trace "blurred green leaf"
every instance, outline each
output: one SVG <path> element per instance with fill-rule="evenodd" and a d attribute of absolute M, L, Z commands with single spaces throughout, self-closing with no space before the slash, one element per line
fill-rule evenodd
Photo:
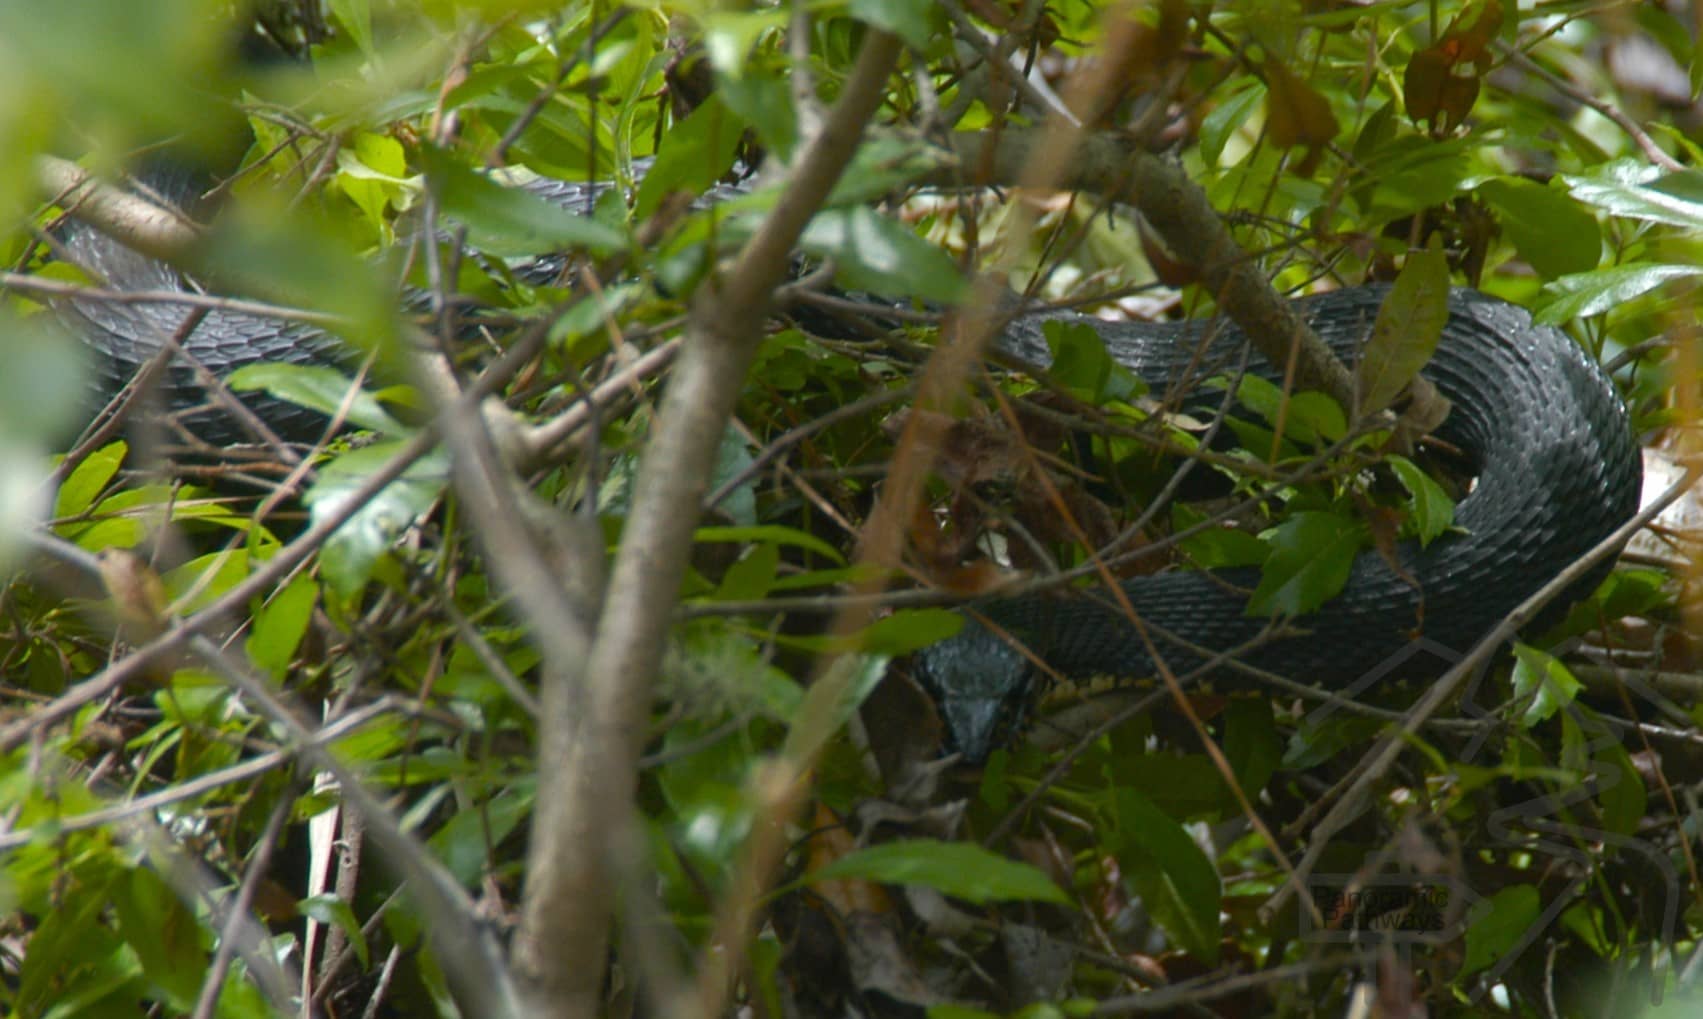
<path fill-rule="evenodd" d="M 921 886 L 977 904 L 1005 901 L 1037 901 L 1069 906 L 1070 900 L 1056 884 L 1030 865 L 1013 861 L 970 843 L 914 839 L 882 844 L 854 851 L 809 874 L 809 879 L 814 882 L 837 879 L 861 879 L 884 883 Z"/>
<path fill-rule="evenodd" d="M 695 198 L 708 190 L 731 169 L 744 123 L 719 99 L 713 96 L 671 129 L 653 164 L 639 185 L 635 199 L 635 217 L 642 222 L 655 213 L 665 197 L 680 191 Z"/>
<path fill-rule="evenodd" d="M 370 579 L 375 563 L 390 551 L 394 537 L 411 524 L 436 501 L 448 479 L 447 455 L 440 450 L 414 463 L 402 476 L 367 502 L 330 537 L 320 557 L 321 571 L 328 585 L 341 599 L 353 599 Z M 303 497 L 315 522 L 341 509 L 372 474 L 391 459 L 404 445 L 401 441 L 378 444 L 340 454 L 319 468 L 318 479 Z"/>
<path fill-rule="evenodd" d="M 275 679 L 283 678 L 308 627 L 317 598 L 317 587 L 310 574 L 301 571 L 274 593 L 254 616 L 254 626 L 244 645 L 250 659 L 256 667 Z"/>
<path fill-rule="evenodd" d="M 1465 934 L 1465 956 L 1455 980 L 1461 981 L 1487 967 L 1504 959 L 1526 936 L 1540 913 L 1540 899 L 1538 891 L 1528 883 L 1503 887 L 1473 911 L 1470 925 Z"/>
<path fill-rule="evenodd" d="M 318 411 L 329 419 L 339 411 L 355 383 L 350 377 L 329 366 L 264 362 L 247 365 L 231 373 L 225 381 L 236 392 L 262 391 L 280 400 Z M 394 436 L 406 434 L 409 430 L 389 414 L 370 392 L 357 388 L 344 419 L 355 426 Z"/>
<path fill-rule="evenodd" d="M 950 256 L 917 236 L 913 230 L 868 208 L 860 207 L 824 209 L 812 219 L 800 239 L 800 248 L 813 255 L 834 260 L 838 276 L 848 286 L 888 296 L 914 296 L 947 304 L 959 303 L 965 292 L 964 280 Z"/>
<path fill-rule="evenodd" d="M 1215 965 L 1219 956 L 1221 932 L 1220 917 L 1222 886 L 1216 867 L 1181 826 L 1135 789 L 1121 788 L 1115 791 L 1116 817 L 1115 852 L 1124 875 L 1136 889 L 1146 910 L 1187 953 L 1209 966 Z"/>
<path fill-rule="evenodd" d="M 89 508 L 116 474 L 128 453 L 128 443 L 118 440 L 92 452 L 71 473 L 60 486 L 55 503 L 54 516 L 64 518 L 79 515 Z"/>
<path fill-rule="evenodd" d="M 423 147 L 418 154 L 446 218 L 467 228 L 470 244 L 492 254 L 507 256 L 533 255 L 565 250 L 584 250 L 596 255 L 607 255 L 623 249 L 628 241 L 622 233 L 593 218 L 548 201 L 519 188 L 506 187 L 466 167 L 449 153 Z"/>
<path fill-rule="evenodd" d="M 934 31 L 932 23 L 936 5 L 928 0 L 850 0 L 849 10 L 853 17 L 897 35 L 913 48 L 920 51 L 929 51 Z"/>

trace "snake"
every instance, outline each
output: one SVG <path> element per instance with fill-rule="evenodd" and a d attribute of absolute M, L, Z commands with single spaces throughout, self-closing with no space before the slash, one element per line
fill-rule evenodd
<path fill-rule="evenodd" d="M 1121 598 L 1102 588 L 1073 588 L 972 601 L 958 633 L 914 652 L 910 670 L 936 704 L 950 748 L 975 763 L 1012 739 L 1052 684 L 1096 678 L 1131 679 L 1206 670 L 1215 683 L 1233 683 L 1244 673 L 1221 660 L 1232 650 L 1241 664 L 1334 690 L 1354 690 L 1396 666 L 1439 672 L 1457 661 L 1505 616 L 1627 521 L 1637 509 L 1643 467 L 1628 412 L 1609 376 L 1579 344 L 1511 302 L 1459 287 L 1447 296 L 1448 316 L 1423 374 L 1453 406 L 1434 436 L 1459 450 L 1475 479 L 1448 532 L 1425 544 L 1414 540 L 1358 553 L 1339 594 L 1273 633 L 1268 620 L 1248 613 L 1248 594 L 1260 580 L 1257 568 L 1181 569 L 1121 580 Z M 346 364 L 350 355 L 339 339 L 309 324 L 215 307 L 186 331 L 190 309 L 165 303 L 117 304 L 91 298 L 69 301 L 60 311 L 96 356 L 103 395 L 112 393 L 157 353 L 163 338 L 181 333 L 182 352 L 218 377 L 251 363 Z M 1224 321 L 1113 322 L 1068 312 L 1015 318 L 994 341 L 1006 355 L 1044 370 L 1051 362 L 1045 321 L 1079 322 L 1093 327 L 1113 360 L 1160 392 L 1198 376 L 1201 364 L 1237 365 L 1248 340 L 1236 326 Z M 1383 284 L 1338 289 L 1295 299 L 1296 310 L 1345 364 L 1357 359 L 1388 291 Z M 73 222 L 64 235 L 65 246 L 86 268 L 123 289 L 190 290 L 196 285 L 179 271 Z M 244 396 L 265 421 L 284 436 L 310 435 L 325 424 L 317 413 L 272 399 Z M 163 385 L 167 404 L 181 412 L 207 403 L 193 371 L 174 363 Z M 582 210 L 606 185 L 542 181 L 533 192 Z M 210 443 L 231 442 L 239 431 L 216 410 L 190 414 L 190 428 Z M 1609 567 L 1600 566 L 1550 602 L 1552 612 L 1588 594 Z M 1274 381 L 1282 374 L 1253 353 L 1248 370 Z"/>

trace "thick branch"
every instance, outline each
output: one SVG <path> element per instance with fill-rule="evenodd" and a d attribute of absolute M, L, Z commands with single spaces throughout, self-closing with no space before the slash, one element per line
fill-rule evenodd
<path fill-rule="evenodd" d="M 1201 190 L 1177 165 L 1110 134 L 1084 135 L 1058 186 L 1062 189 L 1098 193 L 1134 205 L 1174 254 L 1197 269 L 1202 281 L 1229 318 L 1239 326 L 1271 364 L 1281 366 L 1290 362 L 1292 345 L 1297 346 L 1297 388 L 1323 390 L 1348 409 L 1356 406 L 1353 379 L 1318 337 L 1266 279 L 1258 264 L 1245 255 Z M 1008 184 L 1019 182 L 1042 140 L 1041 131 L 1009 129 L 999 134 L 967 133 L 954 137 L 954 145 L 962 165 L 975 167 L 987 174 L 987 183 Z"/>
<path fill-rule="evenodd" d="M 55 157 L 41 156 L 35 160 L 36 178 L 41 189 L 54 195 L 60 205 L 73 211 L 78 218 L 129 247 L 149 256 L 169 261 L 182 257 L 199 238 L 199 229 L 178 211 L 98 181 L 76 164 Z"/>
<path fill-rule="evenodd" d="M 514 961 L 529 1003 L 539 1017 L 596 1015 L 601 993 L 613 894 L 609 854 L 617 833 L 628 824 L 652 690 L 715 453 L 756 349 L 771 293 L 784 278 L 794 243 L 853 155 L 865 124 L 878 108 L 900 48 L 894 36 L 871 31 L 838 103 L 794 167 L 787 190 L 726 276 L 702 288 L 635 485 L 633 501 L 591 653 L 576 689 L 557 681 L 544 690 L 540 779 L 522 921 Z"/>

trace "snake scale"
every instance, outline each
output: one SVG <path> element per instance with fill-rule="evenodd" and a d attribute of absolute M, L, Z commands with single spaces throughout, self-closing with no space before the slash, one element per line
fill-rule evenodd
<path fill-rule="evenodd" d="M 1456 529 L 1423 548 L 1414 541 L 1398 546 L 1399 569 L 1374 550 L 1360 552 L 1341 594 L 1293 624 L 1303 634 L 1271 640 L 1237 656 L 1249 665 L 1339 690 L 1421 645 L 1440 668 L 1467 650 L 1513 608 L 1628 519 L 1637 505 L 1642 464 L 1626 410 L 1601 368 L 1563 333 L 1533 323 L 1524 309 L 1477 292 L 1455 289 L 1438 349 L 1423 373 L 1454 406 L 1437 435 L 1465 453 L 1477 482 L 1457 508 Z M 936 700 L 953 745 L 969 760 L 979 760 L 1011 735 L 1048 679 L 1007 637 L 1020 641 L 1061 677 L 1148 676 L 1156 672 L 1147 642 L 1104 594 L 1074 590 L 978 602 L 961 633 L 917 652 L 912 670 Z M 1246 594 L 1258 580 L 1255 570 L 1181 571 L 1130 579 L 1122 589 L 1169 668 L 1181 675 L 1213 653 L 1243 646 L 1260 635 L 1267 621 L 1245 614 Z M 218 376 L 255 361 L 335 363 L 346 358 L 337 339 L 311 326 L 214 308 L 182 339 L 184 351 Z M 1161 391 L 1199 360 L 1233 364 L 1245 338 L 1224 323 L 1110 323 L 1081 317 L 1098 331 L 1112 357 Z M 115 389 L 184 325 L 189 309 L 167 304 L 116 304 L 79 299 L 63 312 L 96 354 L 106 391 Z M 1351 361 L 1378 310 L 1385 288 L 1360 286 L 1300 299 L 1299 309 L 1340 358 Z M 74 225 L 65 237 L 73 256 L 119 287 L 182 290 L 189 285 L 176 270 Z M 1045 365 L 1050 359 L 1038 319 L 1013 322 L 997 342 L 1020 360 Z M 261 398 L 254 406 L 282 434 L 300 436 L 323 423 L 311 412 Z M 170 405 L 181 409 L 205 401 L 189 370 L 174 366 L 166 383 Z M 536 192 L 579 209 L 586 206 L 583 185 L 547 184 Z M 209 441 L 230 441 L 233 433 L 215 412 L 192 422 Z M 1600 573 L 1573 586 L 1563 601 L 1585 595 Z"/>

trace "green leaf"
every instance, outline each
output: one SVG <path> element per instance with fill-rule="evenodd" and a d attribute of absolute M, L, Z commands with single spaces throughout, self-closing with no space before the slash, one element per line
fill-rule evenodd
<path fill-rule="evenodd" d="M 1112 358 L 1098 332 L 1085 322 L 1054 319 L 1042 322 L 1042 332 L 1054 358 L 1047 371 L 1052 378 L 1085 403 L 1100 405 L 1110 400 L 1125 401 L 1145 391 L 1145 383 L 1128 369 Z"/>
<path fill-rule="evenodd" d="M 1504 230 L 1522 258 L 1546 279 L 1587 271 L 1595 267 L 1601 256 L 1602 244 L 1596 219 L 1576 201 L 1552 188 L 1517 177 L 1500 177 L 1480 183 L 1478 193 L 1495 212 Z"/>
<path fill-rule="evenodd" d="M 1238 382 L 1237 399 L 1239 403 L 1258 414 L 1274 429 L 1282 422 L 1284 439 L 1295 442 L 1316 445 L 1340 439 L 1347 431 L 1346 419 L 1339 405 L 1326 394 L 1308 391 L 1290 394 L 1286 401 L 1282 388 L 1267 379 L 1252 375 L 1243 375 Z M 1270 441 L 1261 444 L 1268 450 Z"/>
<path fill-rule="evenodd" d="M 263 391 L 278 399 L 323 413 L 329 418 L 335 414 L 354 385 L 352 378 L 329 366 L 275 363 L 249 364 L 231 373 L 226 382 L 236 392 Z M 389 435 L 403 435 L 409 430 L 386 412 L 377 398 L 365 390 L 356 390 L 345 420 L 358 427 Z"/>
<path fill-rule="evenodd" d="M 366 503 L 330 537 L 319 559 L 322 574 L 333 593 L 345 600 L 354 598 L 369 580 L 376 562 L 390 551 L 394 538 L 434 504 L 448 480 L 448 456 L 441 449 L 413 463 L 403 474 Z M 341 454 L 318 469 L 318 480 L 303 496 L 314 522 L 342 509 L 345 501 L 402 448 L 402 441 L 377 444 Z"/>
<path fill-rule="evenodd" d="M 1597 167 L 1590 175 L 1563 175 L 1575 199 L 1615 216 L 1674 226 L 1693 231 L 1703 231 L 1703 202 L 1700 198 L 1698 181 L 1703 179 L 1697 170 L 1684 170 L 1663 176 L 1659 169 L 1637 159 L 1624 159 Z"/>
<path fill-rule="evenodd" d="M 248 655 L 256 667 L 278 680 L 284 677 L 310 622 L 318 591 L 310 574 L 301 571 L 275 593 L 254 616 L 254 627 L 245 644 Z"/>
<path fill-rule="evenodd" d="M 797 119 L 788 82 L 778 73 L 747 73 L 744 77 L 718 76 L 715 94 L 736 114 L 755 129 L 764 146 L 783 162 L 789 160 L 797 138 Z"/>
<path fill-rule="evenodd" d="M 1242 90 L 1212 109 L 1203 120 L 1200 129 L 1200 153 L 1208 165 L 1223 166 L 1223 152 L 1230 139 L 1246 126 L 1254 111 L 1265 97 L 1266 90 L 1263 84 L 1249 76 L 1242 79 Z M 1227 91 L 1238 86 L 1226 82 L 1220 89 Z"/>
<path fill-rule="evenodd" d="M 1563 277 L 1546 285 L 1543 290 L 1544 300 L 1534 308 L 1533 320 L 1540 324 L 1556 324 L 1607 312 L 1655 289 L 1670 280 L 1703 276 L 1703 265 L 1640 263 L 1603 269 Z"/>
<path fill-rule="evenodd" d="M 373 51 L 373 43 L 369 0 L 330 0 L 329 5 L 332 14 L 361 52 L 370 55 Z"/>
<path fill-rule="evenodd" d="M 499 256 L 525 256 L 566 249 L 583 249 L 597 255 L 607 255 L 625 248 L 626 236 L 612 227 L 517 188 L 506 187 L 466 167 L 449 154 L 426 146 L 418 153 L 445 217 L 467 228 L 469 244 Z"/>
<path fill-rule="evenodd" d="M 1283 745 L 1276 728 L 1270 700 L 1237 697 L 1229 700 L 1222 748 L 1243 791 L 1251 800 L 1256 798 L 1275 773 L 1283 755 Z M 1234 809 L 1235 803 L 1226 803 L 1226 809 Z"/>
<path fill-rule="evenodd" d="M 1598 778 L 1597 798 L 1602 810 L 1602 825 L 1605 830 L 1627 836 L 1633 835 L 1646 812 L 1648 794 L 1642 778 L 1624 746 L 1612 741 L 1599 741 L 1593 763 Z"/>
<path fill-rule="evenodd" d="M 1514 648 L 1516 660 L 1511 679 L 1516 702 L 1527 705 L 1520 718 L 1521 727 L 1528 729 L 1549 718 L 1562 708 L 1573 702 L 1582 686 L 1559 659 L 1541 650 L 1516 641 Z"/>
<path fill-rule="evenodd" d="M 1182 540 L 1179 547 L 1195 564 L 1204 569 L 1261 565 L 1270 554 L 1270 546 L 1251 533 L 1229 526 L 1218 526 L 1201 531 Z M 1181 531 L 1206 519 L 1204 514 L 1181 503 L 1172 503 L 1173 531 Z"/>
<path fill-rule="evenodd" d="M 143 866 L 121 875 L 110 885 L 118 932 L 135 953 L 147 978 L 165 992 L 166 1001 L 175 1008 L 192 1009 L 207 965 L 201 942 L 201 930 L 196 918 L 158 874 Z"/>
<path fill-rule="evenodd" d="M 358 919 L 349 905 L 334 894 L 329 893 L 301 899 L 298 903 L 298 911 L 304 916 L 309 917 L 323 924 L 341 929 L 348 939 L 363 967 L 370 965 L 370 950 Z"/>
<path fill-rule="evenodd" d="M 1342 590 L 1364 536 L 1363 522 L 1328 511 L 1308 511 L 1295 514 L 1264 537 L 1273 549 L 1263 568 L 1260 582 L 1245 609 L 1248 616 L 1297 616 L 1309 613 Z"/>
<path fill-rule="evenodd" d="M 862 632 L 859 642 L 861 649 L 870 653 L 893 656 L 909 653 L 955 635 L 964 625 L 965 619 L 961 613 L 945 608 L 898 609 L 891 615 L 875 621 Z"/>
<path fill-rule="evenodd" d="M 1125 875 L 1140 895 L 1144 907 L 1183 949 L 1205 966 L 1217 964 L 1221 931 L 1219 919 L 1223 886 L 1215 866 L 1183 828 L 1140 793 L 1130 787 L 1116 790 L 1116 855 Z"/>
<path fill-rule="evenodd" d="M 936 5 L 930 0 L 850 0 L 849 11 L 854 18 L 897 35 L 915 50 L 927 51 L 933 38 L 931 15 Z"/>
<path fill-rule="evenodd" d="M 778 545 L 764 542 L 749 549 L 744 556 L 728 567 L 715 593 L 715 599 L 721 601 L 753 600 L 762 598 L 768 594 L 775 581 L 780 558 Z"/>
<path fill-rule="evenodd" d="M 77 517 L 88 509 L 104 490 L 121 466 L 128 451 L 128 444 L 117 440 L 89 454 L 61 484 L 55 500 L 54 516 L 60 518 Z"/>
<path fill-rule="evenodd" d="M 866 207 L 824 209 L 813 218 L 800 237 L 800 248 L 816 257 L 833 259 L 840 278 L 847 286 L 889 296 L 915 296 L 945 304 L 958 304 L 965 292 L 965 283 L 954 261 L 941 249 L 920 238 L 911 229 Z"/>
<path fill-rule="evenodd" d="M 1372 334 L 1362 352 L 1358 370 L 1359 414 L 1363 416 L 1380 412 L 1392 403 L 1430 359 L 1435 350 L 1448 317 L 1449 278 L 1446 257 L 1440 249 L 1409 252 L 1406 263 L 1379 309 Z"/>
<path fill-rule="evenodd" d="M 8 315 L 0 316 L 0 363 L 6 366 L 0 374 L 0 436 L 20 445 L 56 443 L 68 437 L 64 434 L 85 411 L 89 362 L 87 347 L 58 327 L 50 317 L 38 316 L 21 322 Z"/>
<path fill-rule="evenodd" d="M 731 12 L 712 8 L 701 15 L 704 31 L 704 48 L 716 72 L 731 78 L 738 78 L 744 73 L 747 57 L 759 37 L 770 30 L 778 31 L 784 28 L 789 15 L 785 9 L 763 10 L 751 12 Z"/>
<path fill-rule="evenodd" d="M 1465 956 L 1455 980 L 1460 981 L 1504 958 L 1518 946 L 1539 916 L 1540 900 L 1537 889 L 1527 883 L 1503 888 L 1474 911 L 1476 915 L 1465 933 L 1466 947 Z"/>
<path fill-rule="evenodd" d="M 1453 523 L 1455 506 L 1453 502 L 1439 484 L 1409 459 L 1397 455 L 1391 455 L 1385 458 L 1410 495 L 1408 506 L 1411 524 L 1422 546 L 1426 546 Z"/>
<path fill-rule="evenodd" d="M 695 198 L 705 193 L 731 168 L 744 124 L 720 99 L 713 96 L 670 129 L 653 165 L 640 183 L 635 198 L 635 216 L 641 221 L 651 216 L 670 193 L 683 192 Z"/>
<path fill-rule="evenodd" d="M 1067 905 L 1071 902 L 1062 890 L 1034 866 L 1004 858 L 974 844 L 920 839 L 886 843 L 855 851 L 808 875 L 810 880 L 861 879 L 890 884 L 918 885 L 977 904 L 1004 901 L 1036 901 Z"/>
<path fill-rule="evenodd" d="M 802 547 L 821 555 L 838 564 L 844 564 L 844 559 L 838 551 L 821 539 L 809 533 L 782 525 L 755 525 L 751 526 L 718 526 L 700 527 L 694 533 L 694 542 L 770 543 Z"/>

